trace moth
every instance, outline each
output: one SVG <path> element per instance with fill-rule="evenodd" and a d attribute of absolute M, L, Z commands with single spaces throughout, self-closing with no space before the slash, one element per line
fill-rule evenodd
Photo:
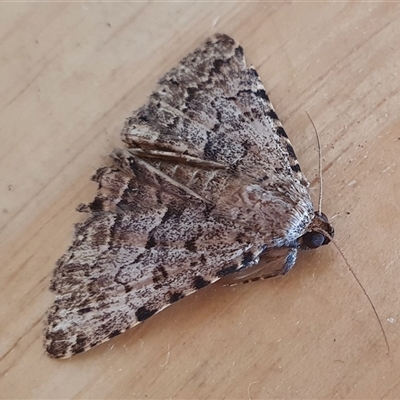
<path fill-rule="evenodd" d="M 293 148 L 255 69 L 246 65 L 243 48 L 227 35 L 217 34 L 185 58 L 162 78 L 146 104 L 127 119 L 121 136 L 126 146 L 112 152 L 112 165 L 99 168 L 92 179 L 100 185 L 93 203 L 78 206 L 78 211 L 87 213 L 87 220 L 76 225 L 73 243 L 57 263 L 50 288 L 55 294 L 54 304 L 46 315 L 45 348 L 49 355 L 59 358 L 66 358 L 89 349 L 120 334 L 184 297 L 230 274 L 240 281 L 250 281 L 285 274 L 294 266 L 299 249 L 313 249 L 329 243 L 335 233 L 325 215 L 313 208 L 306 177 L 302 173 Z"/>

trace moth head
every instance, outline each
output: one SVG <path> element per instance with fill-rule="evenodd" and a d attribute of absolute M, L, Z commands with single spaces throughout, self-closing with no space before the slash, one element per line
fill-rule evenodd
<path fill-rule="evenodd" d="M 303 249 L 314 249 L 327 244 L 333 239 L 334 235 L 334 227 L 330 224 L 326 215 L 320 212 L 316 212 L 312 221 L 308 228 L 307 232 L 300 238 L 300 247 Z"/>

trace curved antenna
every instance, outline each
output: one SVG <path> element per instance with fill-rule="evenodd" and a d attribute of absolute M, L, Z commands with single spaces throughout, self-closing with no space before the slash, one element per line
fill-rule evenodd
<path fill-rule="evenodd" d="M 349 271 L 358 284 L 368 301 L 377 319 L 387 347 L 387 354 L 390 354 L 390 349 L 388 340 L 381 320 L 377 311 L 372 301 L 364 287 L 359 279 L 356 275 L 345 256 L 334 239 L 326 232 L 321 229 L 317 228 L 313 228 L 313 230 L 318 232 L 322 234 L 326 237 L 331 240 L 343 259 Z"/>
<path fill-rule="evenodd" d="M 321 213 L 322 205 L 322 193 L 323 189 L 322 184 L 322 161 L 321 152 L 322 154 L 321 148 L 321 144 L 319 135 L 315 125 L 308 112 L 306 111 L 305 111 L 312 124 L 313 125 L 317 140 L 318 145 L 319 161 L 319 181 L 320 185 L 319 196 L 318 208 L 317 212 L 320 216 Z"/>

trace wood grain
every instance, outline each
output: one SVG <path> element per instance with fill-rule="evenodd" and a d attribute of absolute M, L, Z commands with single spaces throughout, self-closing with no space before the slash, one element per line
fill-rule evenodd
<path fill-rule="evenodd" d="M 400 182 L 399 156 L 400 148 L 399 78 L 400 72 L 400 6 L 394 3 L 320 2 L 242 3 L 1 3 L 0 8 L 0 119 L 1 123 L 0 174 L 0 230 L 1 284 L 0 398 L 133 398 L 138 399 L 193 398 L 400 398 L 399 304 Z M 317 198 L 317 155 L 315 135 L 304 111 L 309 111 L 323 140 L 324 190 L 323 209 L 335 225 L 337 242 L 379 311 L 392 350 L 388 356 L 378 324 L 369 305 L 334 246 L 303 254 L 294 271 L 284 278 L 230 288 L 217 283 L 185 299 L 110 342 L 67 361 L 52 360 L 43 353 L 41 318 L 53 299 L 47 288 L 54 264 L 70 242 L 73 224 L 81 218 L 74 210 L 77 204 L 92 200 L 96 186 L 88 180 L 96 168 L 107 163 L 107 156 L 118 144 L 124 118 L 144 103 L 159 77 L 214 32 L 228 33 L 243 45 L 248 61 L 255 65 L 282 120 Z"/>

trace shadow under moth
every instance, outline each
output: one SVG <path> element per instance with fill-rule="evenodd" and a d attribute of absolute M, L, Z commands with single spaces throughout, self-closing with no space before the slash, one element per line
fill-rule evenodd
<path fill-rule="evenodd" d="M 51 285 L 56 300 L 46 315 L 45 348 L 49 355 L 59 358 L 66 358 L 89 349 L 118 335 L 186 296 L 230 274 L 240 281 L 250 281 L 286 274 L 295 263 L 298 250 L 319 247 L 330 242 L 334 232 L 325 215 L 314 210 L 308 189 L 309 183 L 302 173 L 293 148 L 274 110 L 256 70 L 246 65 L 242 47 L 227 35 L 217 34 L 185 58 L 159 81 L 159 85 L 146 104 L 127 119 L 121 136 L 126 146 L 112 152 L 112 165 L 99 168 L 92 179 L 100 185 L 93 203 L 78 206 L 78 211 L 87 213 L 87 220 L 76 225 L 73 243 L 57 263 Z M 261 256 L 263 263 L 257 266 Z"/>

